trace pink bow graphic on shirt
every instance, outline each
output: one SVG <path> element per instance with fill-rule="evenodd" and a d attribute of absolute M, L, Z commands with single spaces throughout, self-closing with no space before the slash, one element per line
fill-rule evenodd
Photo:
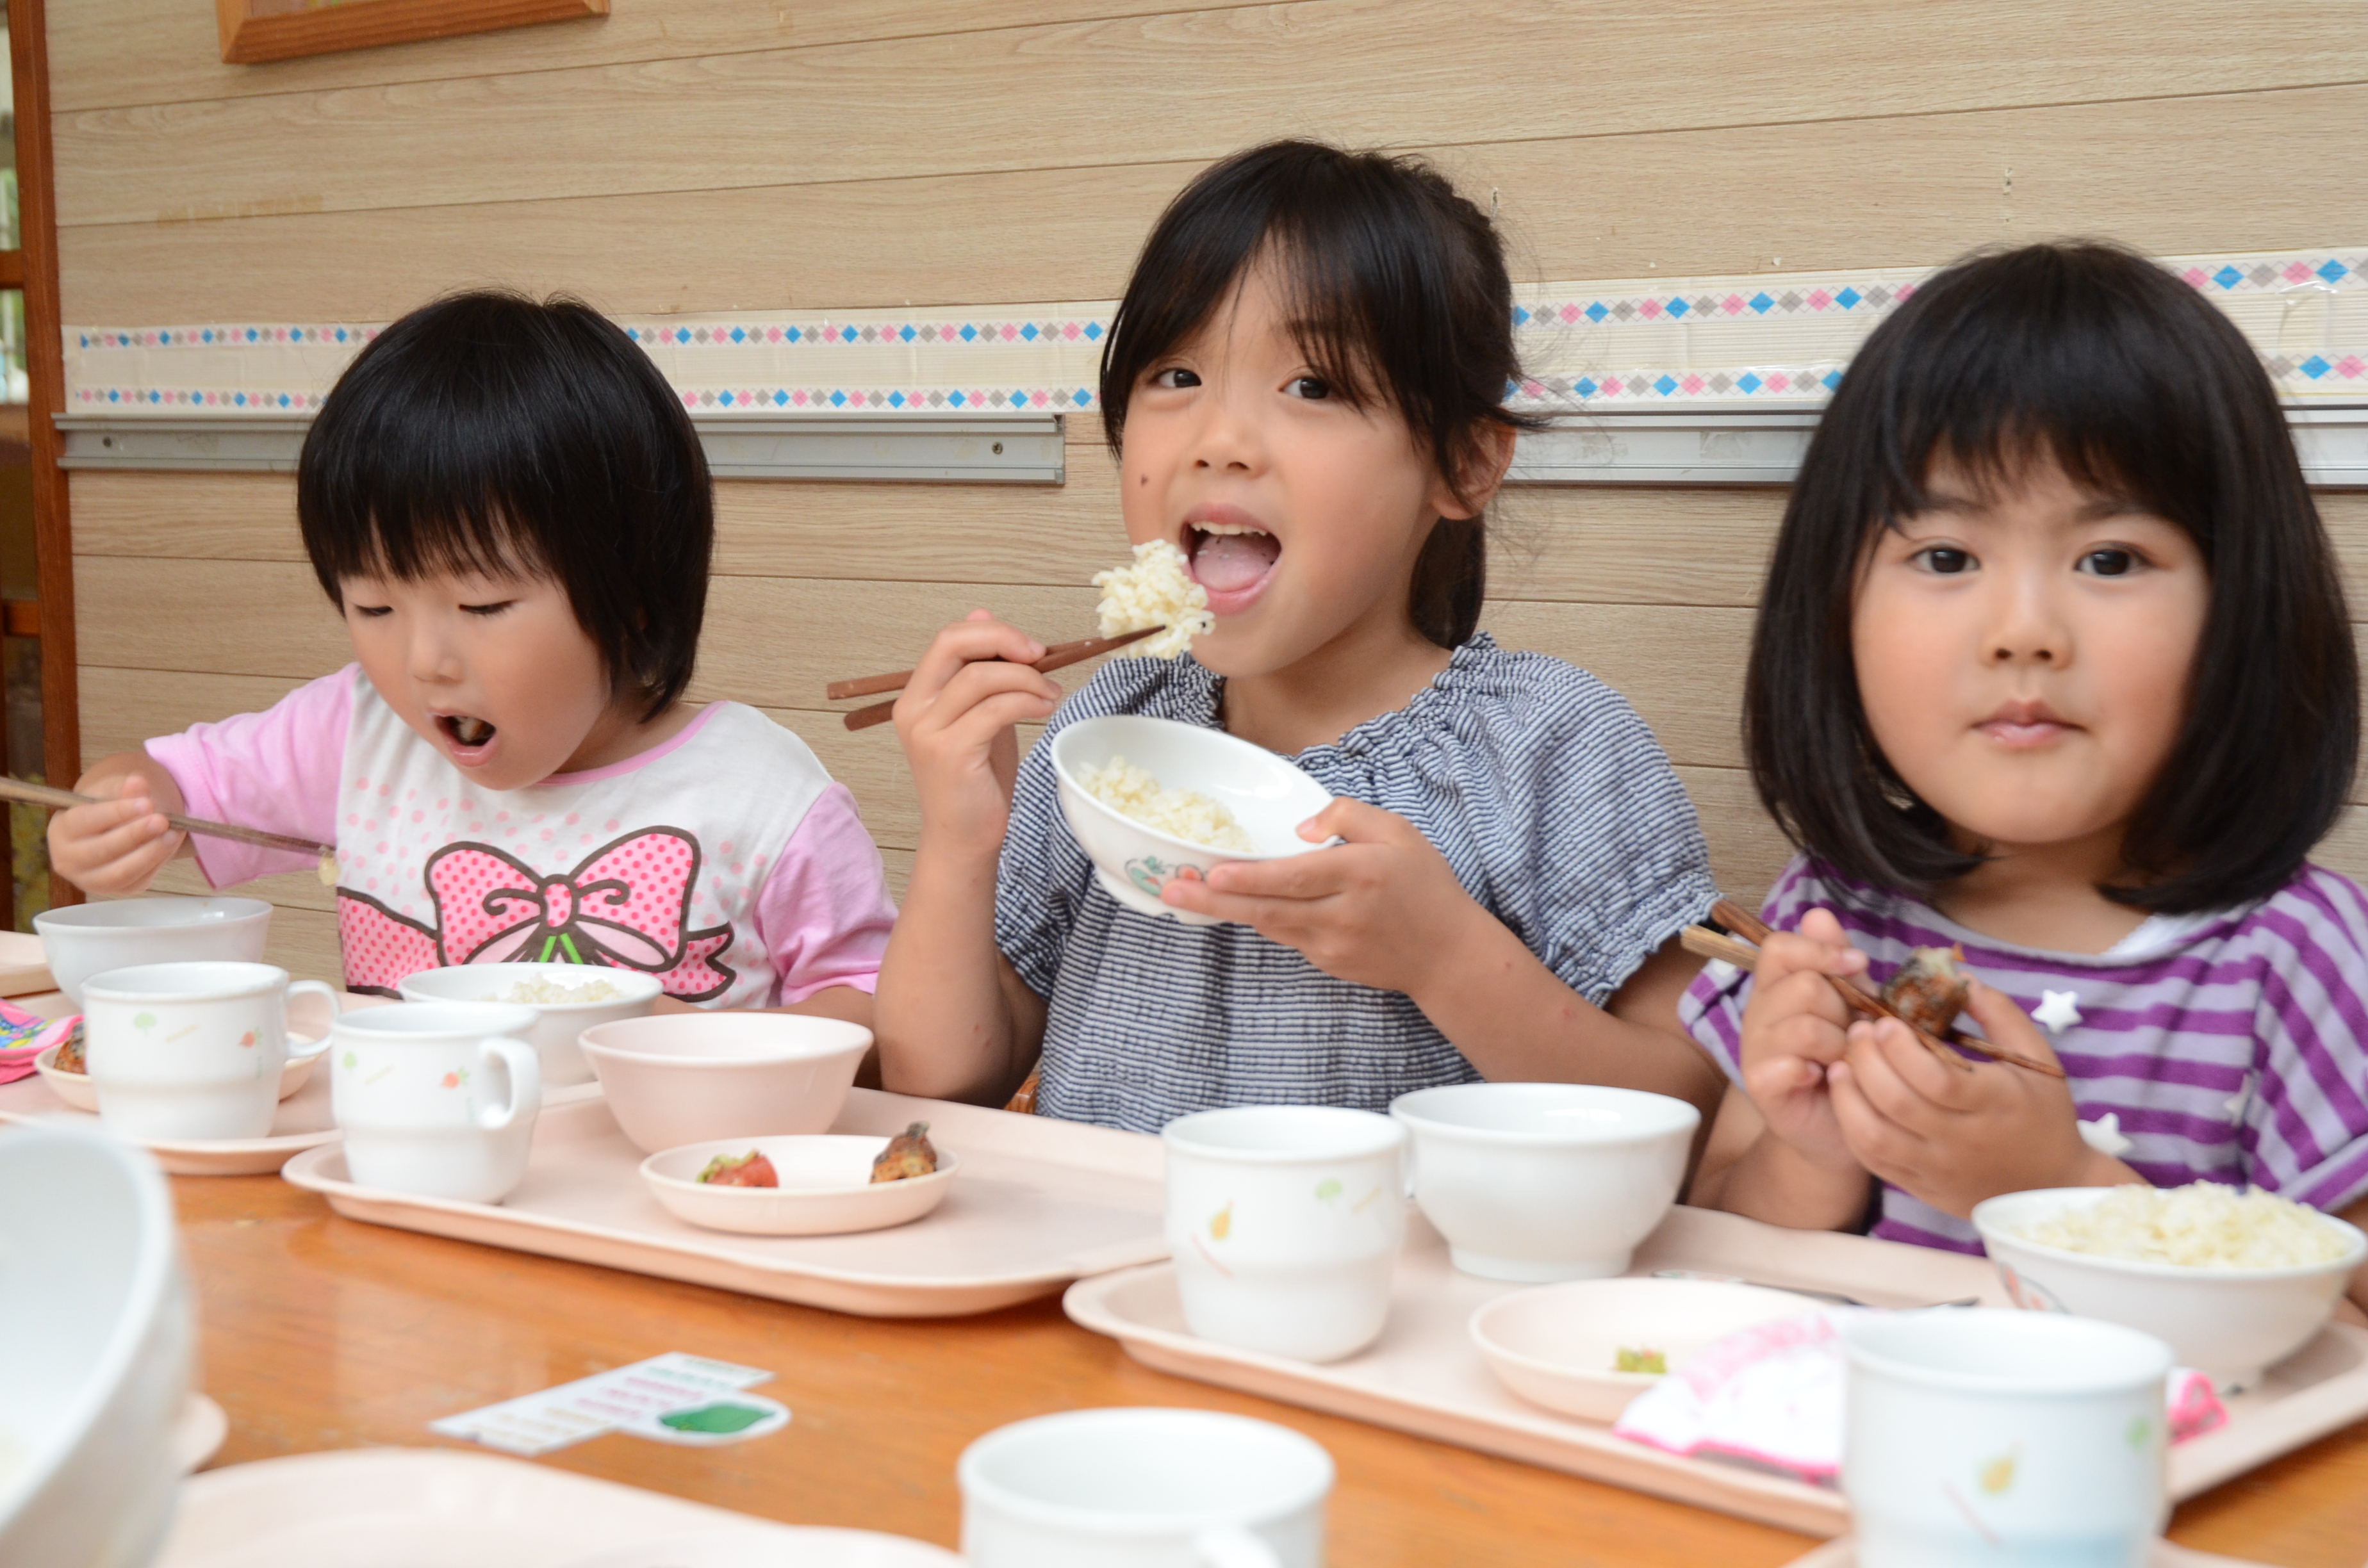
<path fill-rule="evenodd" d="M 697 839 L 678 829 L 658 828 L 629 835 L 596 850 L 566 873 L 547 877 L 495 846 L 461 842 L 438 850 L 427 860 L 424 877 L 438 915 L 432 929 L 348 890 L 339 889 L 340 934 L 349 988 L 392 994 L 400 980 L 425 968 L 482 962 L 549 961 L 607 965 L 657 974 L 669 994 L 686 1000 L 704 999 L 728 988 L 734 972 L 716 960 L 733 937 L 729 925 L 696 933 L 686 929 L 700 857 Z"/>

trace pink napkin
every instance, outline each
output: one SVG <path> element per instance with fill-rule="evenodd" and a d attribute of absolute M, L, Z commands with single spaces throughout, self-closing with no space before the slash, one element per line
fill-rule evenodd
<path fill-rule="evenodd" d="M 1839 1341 L 1850 1321 L 1869 1314 L 1865 1309 L 1833 1308 L 1753 1326 L 1707 1346 L 1634 1401 L 1612 1428 L 1617 1435 L 1671 1453 L 1737 1462 L 1829 1487 L 1837 1486 L 1842 1450 L 1847 1363 Z M 2167 1401 L 2172 1441 L 2182 1441 L 2225 1425 L 2228 1417 L 2205 1375 L 2177 1368 L 2169 1380 Z"/>
<path fill-rule="evenodd" d="M 35 1059 L 47 1048 L 68 1040 L 82 1022 L 79 1014 L 56 1020 L 44 1019 L 0 999 L 0 1086 L 33 1074 L 37 1071 Z"/>

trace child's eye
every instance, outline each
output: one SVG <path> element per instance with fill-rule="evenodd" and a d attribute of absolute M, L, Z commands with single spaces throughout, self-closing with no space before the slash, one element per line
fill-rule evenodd
<path fill-rule="evenodd" d="M 1197 373 L 1180 367 L 1171 367 L 1153 373 L 1148 383 L 1152 386 L 1167 390 L 1181 390 L 1200 386 L 1201 382 Z"/>
<path fill-rule="evenodd" d="M 1292 379 L 1286 386 L 1287 395 L 1311 400 L 1323 400 L 1328 398 L 1331 391 L 1328 383 L 1320 377 L 1310 375 L 1303 375 Z"/>
<path fill-rule="evenodd" d="M 391 606 L 383 605 L 367 605 L 358 604 L 348 600 L 347 604 L 347 610 L 354 615 L 369 619 L 381 618 L 391 614 Z"/>
<path fill-rule="evenodd" d="M 2140 563 L 2133 551 L 2117 546 L 2091 551 L 2081 558 L 2078 568 L 2100 576 L 2115 577 L 2129 574 Z"/>
<path fill-rule="evenodd" d="M 465 604 L 459 607 L 464 614 L 482 617 L 488 617 L 499 614 L 512 607 L 515 601 L 501 601 L 484 604 Z"/>
<path fill-rule="evenodd" d="M 1952 547 L 1936 546 L 1918 551 L 1915 559 L 1921 561 L 1927 569 L 1938 574 L 1959 574 L 1972 570 L 1975 562 L 1969 551 Z"/>

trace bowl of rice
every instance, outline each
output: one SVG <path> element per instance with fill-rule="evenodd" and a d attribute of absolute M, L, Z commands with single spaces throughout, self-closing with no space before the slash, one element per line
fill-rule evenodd
<path fill-rule="evenodd" d="M 404 979 L 397 987 L 404 1000 L 417 1002 L 480 1002 L 529 1006 L 537 1011 L 537 1022 L 529 1038 L 540 1058 L 545 1090 L 590 1084 L 596 1074 L 578 1046 L 582 1032 L 596 1026 L 648 1015 L 664 988 L 657 977 L 636 971 L 560 962 L 511 962 L 462 965 L 423 971 Z"/>
<path fill-rule="evenodd" d="M 2170 1343 L 2180 1364 L 2204 1371 L 2223 1392 L 2240 1392 L 2315 1337 L 2330 1318 L 2353 1270 L 2368 1258 L 2368 1237 L 2349 1223 L 2267 1192 L 2202 1181 L 2169 1190 L 2135 1186 L 2043 1189 L 1995 1197 L 1975 1207 L 1971 1216 L 2011 1299 L 2019 1307 L 2103 1319 L 2150 1333 Z"/>
<path fill-rule="evenodd" d="M 1117 715 L 1080 721 L 1059 731 L 1050 741 L 1061 806 L 1071 831 L 1096 866 L 1099 881 L 1120 902 L 1142 913 L 1201 926 L 1220 923 L 1163 903 L 1160 892 L 1172 880 L 1201 880 L 1219 863 L 1280 859 L 1323 847 L 1298 836 L 1296 827 L 1329 804 L 1329 791 L 1285 758 L 1221 731 L 1143 716 Z"/>

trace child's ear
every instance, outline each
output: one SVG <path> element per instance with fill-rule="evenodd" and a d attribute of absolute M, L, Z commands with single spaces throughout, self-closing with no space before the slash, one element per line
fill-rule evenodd
<path fill-rule="evenodd" d="M 1473 433 L 1461 472 L 1452 485 L 1443 474 L 1436 481 L 1431 504 L 1438 516 L 1457 520 L 1480 516 L 1502 484 L 1515 451 L 1518 430 L 1489 421 Z"/>

